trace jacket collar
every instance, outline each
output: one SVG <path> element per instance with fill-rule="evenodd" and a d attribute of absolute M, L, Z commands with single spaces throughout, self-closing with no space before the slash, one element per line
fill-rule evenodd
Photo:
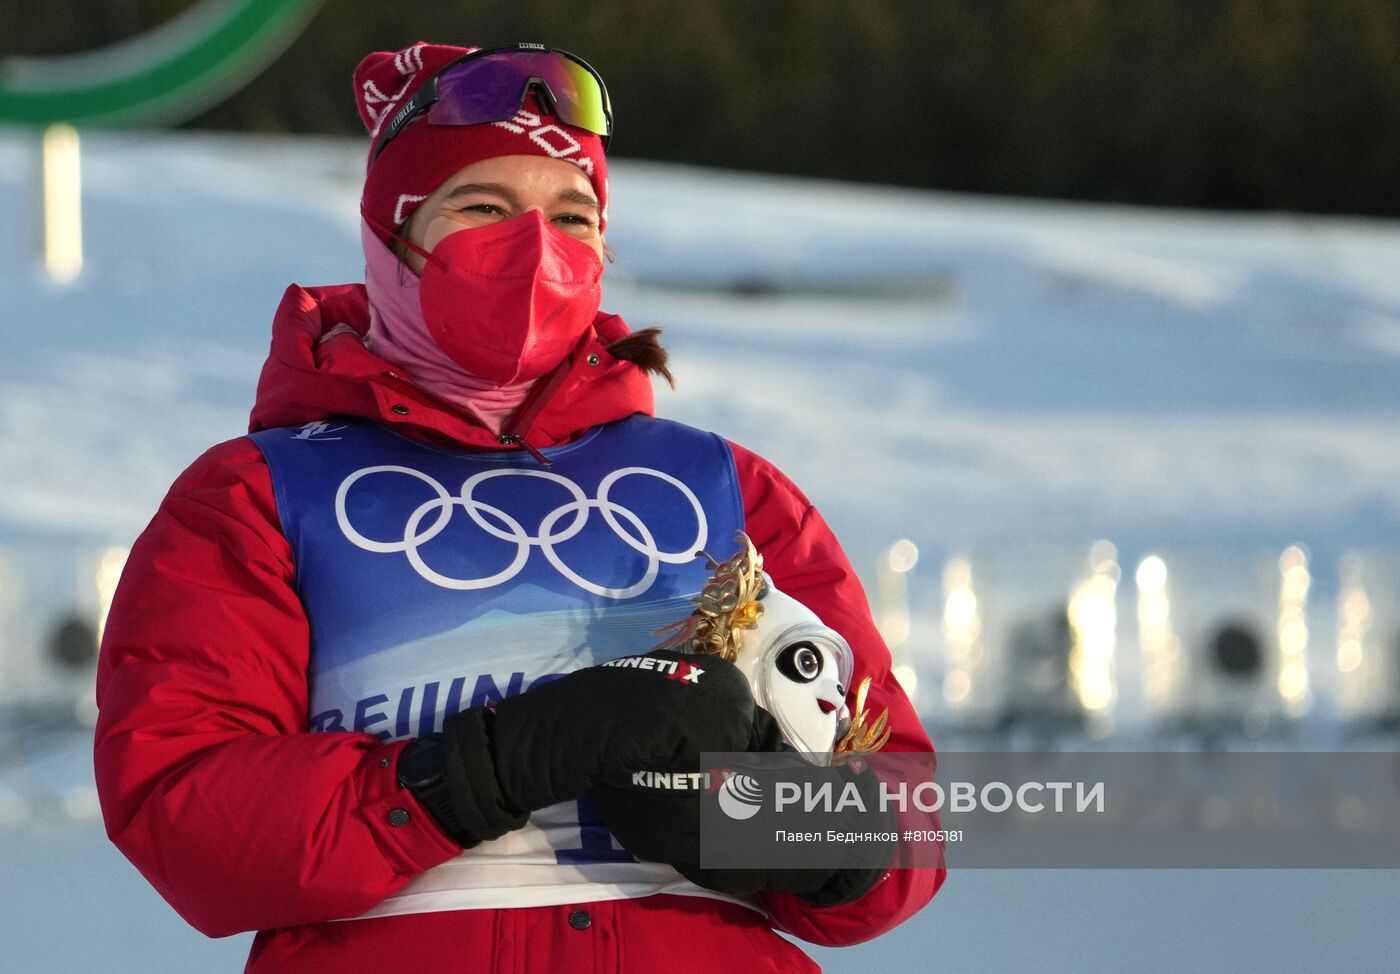
<path fill-rule="evenodd" d="M 451 448 L 486 449 L 535 449 L 564 443 L 591 427 L 637 413 L 654 414 L 654 398 L 649 378 L 637 366 L 607 354 L 606 346 L 629 333 L 621 317 L 601 313 L 568 360 L 541 380 L 500 438 L 466 412 L 417 387 L 411 377 L 366 349 L 362 341 L 369 325 L 369 308 L 363 284 L 312 288 L 289 286 L 274 319 L 271 351 L 260 377 L 249 430 L 294 426 L 338 416 L 360 418 L 391 427 L 413 438 Z"/>

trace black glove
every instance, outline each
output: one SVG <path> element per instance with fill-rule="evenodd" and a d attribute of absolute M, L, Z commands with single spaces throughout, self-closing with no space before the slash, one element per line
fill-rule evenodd
<path fill-rule="evenodd" d="M 480 706 L 449 716 L 443 724 L 446 791 L 452 815 L 435 815 L 454 835 L 465 833 L 478 841 L 496 838 L 523 825 L 530 811 L 582 796 L 607 770 L 620 774 L 625 767 L 698 766 L 700 752 L 747 750 L 753 738 L 755 705 L 745 677 L 734 665 L 718 658 L 659 651 L 640 657 L 627 657 L 572 673 L 498 702 L 493 710 Z"/>
<path fill-rule="evenodd" d="M 700 792 L 630 786 L 627 776 L 610 776 L 590 793 L 601 818 L 620 844 L 639 859 L 670 864 L 695 885 L 736 895 L 749 895 L 763 891 L 793 893 L 815 905 L 826 906 L 855 901 L 879 882 L 894 857 L 895 843 L 885 841 L 847 846 L 849 864 L 836 867 L 805 868 L 702 869 L 699 865 Z M 897 828 L 894 812 L 879 811 L 877 777 L 868 769 L 858 772 L 845 765 L 826 768 L 804 767 L 804 775 L 832 779 L 833 793 L 839 795 L 848 782 L 855 781 L 867 811 L 849 810 L 842 830 L 889 833 Z M 759 706 L 755 714 L 751 751 L 793 751 L 783 740 L 775 720 Z M 696 771 L 694 766 L 657 768 L 651 770 Z"/>

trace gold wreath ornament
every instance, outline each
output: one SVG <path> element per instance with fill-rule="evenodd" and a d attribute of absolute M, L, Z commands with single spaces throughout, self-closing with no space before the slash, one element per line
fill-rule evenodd
<path fill-rule="evenodd" d="M 762 558 L 745 532 L 738 531 L 735 538 L 741 550 L 725 562 L 719 563 L 706 552 L 701 552 L 713 574 L 693 602 L 698 607 L 687 619 L 659 631 L 659 635 L 671 635 L 660 647 L 718 656 L 734 663 L 743 647 L 743 631 L 755 629 L 763 614 L 761 599 L 767 588 Z"/>

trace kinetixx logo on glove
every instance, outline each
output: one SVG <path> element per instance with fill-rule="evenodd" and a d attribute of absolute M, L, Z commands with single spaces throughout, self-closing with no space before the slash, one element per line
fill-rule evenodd
<path fill-rule="evenodd" d="M 653 656 L 633 656 L 618 658 L 601 663 L 602 667 L 633 668 L 656 671 L 664 674 L 667 678 L 683 683 L 698 684 L 705 670 L 687 661 L 667 659 Z"/>

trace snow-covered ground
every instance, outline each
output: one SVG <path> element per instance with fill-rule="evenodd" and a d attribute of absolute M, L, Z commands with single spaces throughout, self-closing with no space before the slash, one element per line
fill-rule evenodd
<path fill-rule="evenodd" d="M 621 259 L 608 273 L 605 306 L 637 326 L 664 326 L 681 387 L 657 393 L 663 414 L 721 431 L 774 459 L 815 499 L 864 570 L 893 539 L 908 537 L 925 553 L 909 582 L 917 622 L 936 616 L 941 560 L 952 553 L 1115 543 L 1124 567 L 1152 550 L 1212 551 L 1228 562 L 1300 542 L 1309 550 L 1324 632 L 1339 559 L 1348 548 L 1395 549 L 1400 537 L 1400 224 L 1353 219 L 1167 213 L 1130 208 L 982 199 L 622 162 L 613 166 L 610 238 Z M 123 546 L 140 530 L 173 477 L 207 445 L 243 432 L 273 310 L 286 283 L 333 284 L 361 276 L 355 206 L 362 147 L 348 143 L 140 134 L 89 138 L 84 146 L 87 271 L 75 286 L 56 288 L 36 273 L 29 142 L 0 138 L 0 289 L 0 547 L 54 537 Z M 1390 914 L 1397 887 L 1391 873 L 965 873 L 917 920 L 871 946 L 821 956 L 830 969 L 1049 970 L 1392 969 L 1381 960 L 1400 946 Z M 90 824 L 53 831 L 0 831 L 0 885 L 14 970 L 237 970 L 247 938 L 209 944 L 179 921 Z M 1311 662 L 1323 705 L 1330 649 L 1322 638 Z"/>
<path fill-rule="evenodd" d="M 1400 226 L 1378 221 L 1166 213 L 1126 208 L 992 200 L 622 162 L 615 165 L 610 241 L 622 258 L 609 272 L 606 305 L 638 326 L 663 325 L 676 356 L 680 393 L 660 393 L 660 408 L 680 419 L 713 426 L 770 455 L 807 488 L 857 550 L 905 535 L 931 549 L 990 538 L 1113 539 L 1128 548 L 1226 537 L 1241 543 L 1379 544 L 1400 539 L 1400 452 L 1392 447 L 1400 401 Z M 126 537 L 140 528 L 169 480 L 210 441 L 242 431 L 274 307 L 285 284 L 356 280 L 361 270 L 355 227 L 358 148 L 339 144 L 153 136 L 89 138 L 85 158 L 88 268 L 79 285 L 57 290 L 34 275 L 25 143 L 0 141 L 0 197 L 13 230 L 0 241 L 4 352 L 0 365 L 0 522 L 87 528 Z"/>

